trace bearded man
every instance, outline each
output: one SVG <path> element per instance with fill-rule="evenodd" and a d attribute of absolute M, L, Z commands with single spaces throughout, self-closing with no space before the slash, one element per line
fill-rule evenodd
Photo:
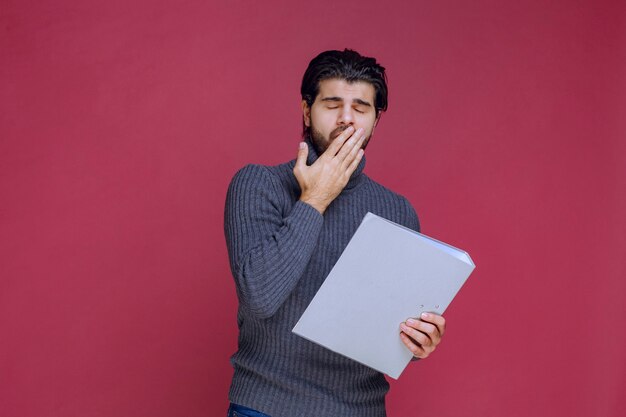
<path fill-rule="evenodd" d="M 387 86 L 385 70 L 376 60 L 347 50 L 322 52 L 311 61 L 304 75 L 301 87 L 304 141 L 300 143 L 296 159 L 278 166 L 248 165 L 237 172 L 229 186 L 225 211 L 225 232 L 230 262 L 239 301 L 238 316 L 239 335 L 237 352 L 231 358 L 234 374 L 229 394 L 229 416 L 273 417 L 385 417 L 385 398 L 389 385 L 381 373 L 293 334 L 292 329 L 334 265 L 368 211 L 417 231 L 420 227 L 417 215 L 407 199 L 372 180 L 364 173 L 365 163 L 364 151 L 382 114 L 387 108 Z M 399 324 L 399 336 L 415 358 L 427 358 L 438 345 L 446 328 L 443 316 L 429 313 Z"/>

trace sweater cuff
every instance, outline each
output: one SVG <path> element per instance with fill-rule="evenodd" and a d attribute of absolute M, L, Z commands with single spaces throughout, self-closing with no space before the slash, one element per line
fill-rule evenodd
<path fill-rule="evenodd" d="M 312 206 L 299 200 L 293 205 L 291 212 L 289 216 L 297 222 L 302 224 L 306 230 L 306 232 L 314 233 L 317 229 L 319 229 L 323 223 L 323 215 Z"/>

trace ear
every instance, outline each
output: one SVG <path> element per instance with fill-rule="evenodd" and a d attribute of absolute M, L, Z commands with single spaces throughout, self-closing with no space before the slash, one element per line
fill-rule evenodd
<path fill-rule="evenodd" d="M 379 111 L 372 128 L 372 130 L 370 134 L 370 137 L 373 136 L 374 132 L 376 127 L 379 122 L 382 115 L 382 111 Z"/>
<path fill-rule="evenodd" d="M 376 127 L 378 123 L 379 122 L 383 112 L 381 111 L 379 111 L 377 116 L 376 117 L 375 121 L 373 125 L 373 127 Z"/>
<path fill-rule="evenodd" d="M 310 114 L 311 110 L 306 101 L 307 100 L 302 100 L 301 104 L 303 113 L 303 121 L 306 127 L 310 127 L 311 123 L 310 122 Z"/>

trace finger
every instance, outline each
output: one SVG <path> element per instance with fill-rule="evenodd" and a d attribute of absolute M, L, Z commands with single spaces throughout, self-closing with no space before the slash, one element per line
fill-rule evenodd
<path fill-rule="evenodd" d="M 407 326 L 420 331 L 428 336 L 432 338 L 435 337 L 439 337 L 439 331 L 437 327 L 433 324 L 419 319 L 410 319 L 405 322 Z"/>
<path fill-rule="evenodd" d="M 347 127 L 342 133 L 333 140 L 327 149 L 322 156 L 327 155 L 330 157 L 336 156 L 339 151 L 346 140 L 351 137 L 354 131 L 354 127 L 352 126 Z"/>
<path fill-rule="evenodd" d="M 344 161 L 348 156 L 353 149 L 357 146 L 360 141 L 361 143 L 361 137 L 363 133 L 364 129 L 359 127 L 349 139 L 345 141 L 343 145 L 336 155 L 339 161 Z"/>
<path fill-rule="evenodd" d="M 414 340 L 422 346 L 424 347 L 431 346 L 433 342 L 430 337 L 426 334 L 412 327 L 410 327 L 403 322 L 400 327 L 403 332 Z"/>
<path fill-rule="evenodd" d="M 434 346 L 438 345 L 441 340 L 442 336 L 437 326 L 422 319 L 409 319 L 406 321 L 406 325 L 423 333 L 431 339 L 433 347 Z"/>
<path fill-rule="evenodd" d="M 342 167 L 346 170 L 351 169 L 353 164 L 355 170 L 358 165 L 358 161 L 354 165 L 354 161 L 358 156 L 359 162 L 363 154 L 362 151 L 360 154 L 361 147 L 365 139 L 365 135 L 363 133 L 359 138 L 354 144 L 345 158 L 342 163 Z M 344 146 L 344 149 L 348 144 L 347 142 Z"/>
<path fill-rule="evenodd" d="M 426 357 L 427 355 L 426 351 L 424 350 L 422 346 L 421 346 L 405 334 L 401 332 L 400 337 L 402 341 L 405 345 L 412 353 L 414 356 L 419 357 Z"/>
<path fill-rule="evenodd" d="M 418 319 L 414 320 L 410 319 L 411 320 L 407 320 L 407 324 L 411 327 L 423 333 L 430 338 L 432 346 L 437 346 L 440 342 L 442 337 L 438 329 L 434 324 L 423 321 Z"/>
<path fill-rule="evenodd" d="M 356 154 L 356 156 L 348 167 L 345 172 L 348 177 L 351 176 L 358 166 L 364 154 L 363 150 L 359 148 L 360 149 L 356 149 L 357 156 Z"/>
<path fill-rule="evenodd" d="M 306 163 L 308 154 L 308 147 L 306 143 L 304 142 L 300 142 L 296 162 L 296 166 L 300 169 L 302 169 L 306 167 Z"/>
<path fill-rule="evenodd" d="M 431 323 L 436 326 L 440 334 L 442 337 L 445 331 L 446 321 L 444 317 L 440 315 L 433 313 L 422 313 L 420 318 L 424 321 Z"/>

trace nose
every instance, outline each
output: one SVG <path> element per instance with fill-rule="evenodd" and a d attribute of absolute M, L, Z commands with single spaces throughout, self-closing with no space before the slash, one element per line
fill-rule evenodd
<path fill-rule="evenodd" d="M 341 111 L 339 115 L 338 124 L 343 125 L 352 125 L 354 122 L 354 117 L 353 110 L 351 106 L 343 106 Z"/>

